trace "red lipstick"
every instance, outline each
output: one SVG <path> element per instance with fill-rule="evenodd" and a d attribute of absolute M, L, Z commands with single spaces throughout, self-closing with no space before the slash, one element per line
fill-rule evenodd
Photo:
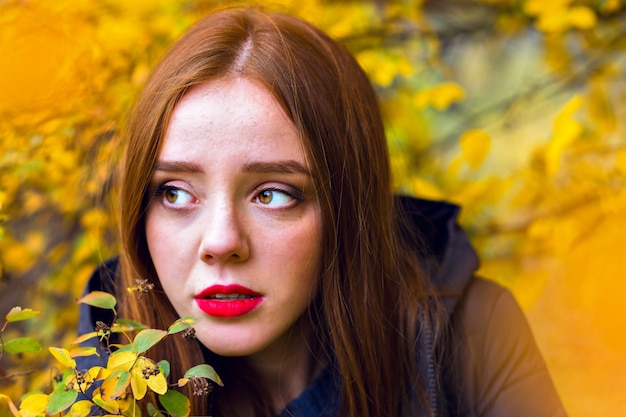
<path fill-rule="evenodd" d="M 215 285 L 207 288 L 196 295 L 195 299 L 198 306 L 205 313 L 213 317 L 228 318 L 238 317 L 249 313 L 255 309 L 263 300 L 263 295 L 248 288 L 236 284 L 227 286 L 219 285 Z"/>

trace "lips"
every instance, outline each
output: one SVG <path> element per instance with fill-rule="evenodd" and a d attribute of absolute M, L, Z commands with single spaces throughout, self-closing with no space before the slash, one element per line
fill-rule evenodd
<path fill-rule="evenodd" d="M 242 316 L 251 312 L 258 307 L 263 300 L 263 295 L 243 286 L 237 285 L 231 285 L 225 286 L 219 285 L 215 285 L 201 291 L 195 298 L 196 303 L 201 310 L 208 315 L 221 318 L 230 318 Z"/>

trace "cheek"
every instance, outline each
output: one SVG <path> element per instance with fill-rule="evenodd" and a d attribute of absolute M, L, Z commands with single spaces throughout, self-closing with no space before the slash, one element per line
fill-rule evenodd
<path fill-rule="evenodd" d="M 158 221 L 148 212 L 146 217 L 145 230 L 147 247 L 155 267 L 158 271 L 158 262 L 161 258 L 160 254 L 163 250 L 164 242 L 163 238 L 160 232 L 162 229 Z"/>
<path fill-rule="evenodd" d="M 316 217 L 311 218 L 288 231 L 275 234 L 266 229 L 256 236 L 265 236 L 265 238 L 256 239 L 255 246 L 255 256 L 257 260 L 262 259 L 263 268 L 273 276 L 272 281 L 285 291 L 296 292 L 291 296 L 298 299 L 308 297 L 311 292 L 315 292 L 320 274 L 322 236 L 321 229 Z"/>
<path fill-rule="evenodd" d="M 315 292 L 321 271 L 322 241 L 320 228 L 316 223 L 306 232 L 297 239 L 287 242 L 285 246 L 291 253 L 292 264 L 298 281 L 301 286 Z"/>
<path fill-rule="evenodd" d="M 168 222 L 156 215 L 150 215 L 150 210 L 146 217 L 146 225 L 145 229 L 147 246 L 152 261 L 161 281 L 166 281 L 173 272 L 169 270 L 174 267 L 179 268 L 184 254 L 189 252 L 190 247 L 185 247 L 186 240 L 179 238 L 174 230 L 177 230 L 166 223 Z M 172 262 L 172 259 L 177 259 L 177 262 Z"/>

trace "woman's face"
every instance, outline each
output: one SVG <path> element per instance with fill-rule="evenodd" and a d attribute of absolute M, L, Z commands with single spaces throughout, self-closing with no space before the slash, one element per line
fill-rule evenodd
<path fill-rule="evenodd" d="M 242 78 L 219 82 L 215 81 L 196 86 L 177 104 L 170 121 L 151 182 L 152 194 L 146 217 L 146 232 L 149 250 L 163 289 L 179 315 L 199 317 L 195 334 L 203 344 L 217 354 L 228 356 L 254 355 L 277 348 L 309 306 L 315 294 L 319 273 L 322 231 L 320 212 L 309 167 L 296 129 L 269 92 L 254 82 Z"/>

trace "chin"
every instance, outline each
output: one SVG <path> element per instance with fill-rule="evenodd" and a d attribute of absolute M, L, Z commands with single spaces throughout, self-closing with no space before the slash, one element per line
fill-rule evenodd
<path fill-rule="evenodd" d="M 225 335 L 215 332 L 207 331 L 202 335 L 197 333 L 196 335 L 199 341 L 208 349 L 215 354 L 226 357 L 236 357 L 253 355 L 264 349 L 266 345 L 257 341 L 253 341 L 241 337 L 241 333 L 234 337 L 230 338 Z"/>

